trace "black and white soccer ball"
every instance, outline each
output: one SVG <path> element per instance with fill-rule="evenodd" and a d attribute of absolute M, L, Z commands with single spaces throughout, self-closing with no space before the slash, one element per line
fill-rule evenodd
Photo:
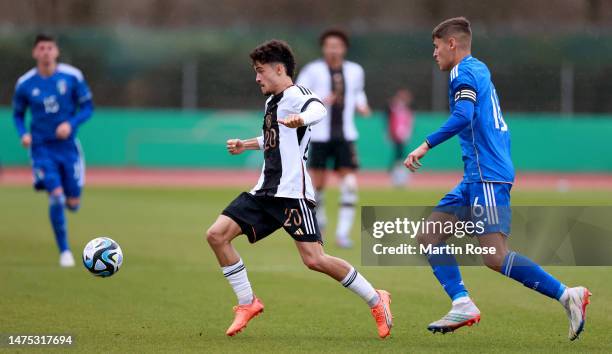
<path fill-rule="evenodd" d="M 113 240 L 107 237 L 99 237 L 90 241 L 85 247 L 83 251 L 83 263 L 86 269 L 94 275 L 101 277 L 109 277 L 119 271 L 123 261 L 123 254 L 119 245 Z"/>

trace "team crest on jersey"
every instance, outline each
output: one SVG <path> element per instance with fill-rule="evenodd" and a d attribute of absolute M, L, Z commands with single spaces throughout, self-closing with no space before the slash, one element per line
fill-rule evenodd
<path fill-rule="evenodd" d="M 272 120 L 272 116 L 270 114 L 266 114 L 265 118 L 265 122 L 266 126 L 268 129 L 271 128 Z"/>
<path fill-rule="evenodd" d="M 67 85 L 66 81 L 62 79 L 57 82 L 57 89 L 60 95 L 64 95 L 66 93 L 67 89 Z"/>
<path fill-rule="evenodd" d="M 40 90 L 39 88 L 35 88 L 31 91 L 33 92 L 31 93 L 33 97 L 35 97 L 39 96 L 41 91 Z"/>

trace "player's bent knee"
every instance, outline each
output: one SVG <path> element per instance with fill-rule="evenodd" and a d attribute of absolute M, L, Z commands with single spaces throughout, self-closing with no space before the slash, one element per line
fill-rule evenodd
<path fill-rule="evenodd" d="M 53 193 L 49 194 L 49 205 L 52 206 L 63 206 L 64 205 L 66 200 L 64 194 L 63 196 L 63 193 L 58 194 Z"/>
<path fill-rule="evenodd" d="M 52 196 L 64 196 L 64 193 L 62 188 L 61 187 L 57 187 L 49 193 Z"/>
<path fill-rule="evenodd" d="M 206 239 L 209 244 L 213 247 L 221 245 L 227 242 L 227 237 L 226 239 L 225 234 L 222 229 L 213 225 L 212 227 L 207 230 L 206 235 Z"/>
<path fill-rule="evenodd" d="M 206 231 L 206 241 L 210 244 L 212 245 L 218 243 L 219 239 L 219 237 L 218 233 L 214 227 L 215 226 L 213 226 Z"/>
<path fill-rule="evenodd" d="M 499 254 L 491 254 L 487 255 L 483 255 L 483 261 L 485 265 L 489 268 L 498 272 L 500 272 L 501 271 L 504 260 L 505 255 Z"/>
<path fill-rule="evenodd" d="M 80 199 L 78 198 L 68 198 L 66 202 L 66 208 L 71 211 L 74 212 L 78 211 L 80 208 Z"/>
<path fill-rule="evenodd" d="M 325 268 L 324 267 L 325 261 L 324 256 L 318 255 L 316 256 L 310 256 L 303 259 L 303 263 L 311 270 L 317 271 L 319 272 L 323 272 Z"/>

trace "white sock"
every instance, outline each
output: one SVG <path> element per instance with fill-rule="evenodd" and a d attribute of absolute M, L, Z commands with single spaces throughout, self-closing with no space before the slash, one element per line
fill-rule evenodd
<path fill-rule="evenodd" d="M 469 296 L 463 296 L 452 301 L 452 311 L 460 312 L 465 313 L 480 313 L 479 309 L 476 306 Z"/>
<path fill-rule="evenodd" d="M 570 288 L 566 287 L 558 301 L 559 301 L 564 307 L 567 302 L 567 300 L 569 296 L 568 289 Z"/>
<path fill-rule="evenodd" d="M 323 190 L 319 190 L 315 192 L 315 197 L 317 205 L 316 210 L 316 216 L 318 225 L 321 231 L 324 231 L 326 224 L 327 220 L 326 216 L 324 200 L 324 192 Z"/>
<path fill-rule="evenodd" d="M 253 299 L 253 293 L 250 282 L 249 282 L 246 269 L 241 258 L 236 264 L 230 266 L 222 267 L 223 274 L 229 282 L 233 289 L 237 297 L 239 305 L 248 304 L 252 303 Z"/>
<path fill-rule="evenodd" d="M 336 234 L 337 239 L 346 239 L 350 238 L 350 233 L 355 217 L 355 206 L 358 200 L 357 189 L 357 182 L 356 177 L 352 174 L 345 176 L 340 185 L 340 204 Z"/>
<path fill-rule="evenodd" d="M 368 281 L 352 267 L 351 268 L 346 276 L 341 282 L 343 286 L 348 288 L 359 296 L 365 301 L 366 301 L 371 308 L 377 305 L 380 300 L 378 293 L 376 291 Z"/>
<path fill-rule="evenodd" d="M 346 239 L 350 238 L 350 234 L 352 226 L 354 221 L 355 215 L 355 206 L 342 205 L 339 210 L 338 217 L 338 222 L 336 232 L 336 237 L 339 239 Z"/>

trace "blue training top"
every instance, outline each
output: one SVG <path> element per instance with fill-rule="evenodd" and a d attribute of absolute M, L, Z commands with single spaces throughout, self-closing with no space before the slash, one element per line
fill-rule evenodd
<path fill-rule="evenodd" d="M 39 74 L 36 68 L 30 70 L 18 79 L 13 100 L 13 116 L 18 135 L 23 136 L 27 131 L 25 125 L 25 113 L 29 106 L 32 118 L 30 125 L 33 145 L 57 141 L 55 133 L 57 126 L 63 122 L 68 121 L 72 127 L 71 139 L 75 137 L 79 126 L 85 121 L 90 118 L 93 112 L 92 94 L 80 70 L 67 64 L 59 63 L 55 72 L 50 77 L 44 77 Z"/>

